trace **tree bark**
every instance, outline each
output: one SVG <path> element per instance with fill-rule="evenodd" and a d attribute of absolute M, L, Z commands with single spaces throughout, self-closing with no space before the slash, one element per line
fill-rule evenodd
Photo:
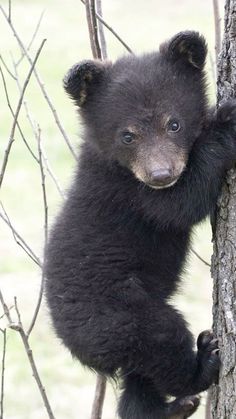
<path fill-rule="evenodd" d="M 220 356 L 222 364 L 218 384 L 213 386 L 211 392 L 212 405 L 211 412 L 212 419 L 236 419 L 236 173 L 235 169 L 231 169 L 227 174 L 222 191 L 221 195 L 218 201 L 216 212 L 214 241 L 214 251 L 212 261 L 212 275 L 214 280 L 213 297 L 213 328 L 219 340 Z M 218 64 L 218 104 L 223 101 L 236 97 L 236 0 L 226 0 L 225 5 L 225 24 L 222 50 Z"/>

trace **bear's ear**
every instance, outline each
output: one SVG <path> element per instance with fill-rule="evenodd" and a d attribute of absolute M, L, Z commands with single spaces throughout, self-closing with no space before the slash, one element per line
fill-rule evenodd
<path fill-rule="evenodd" d="M 89 60 L 91 61 L 84 61 L 74 65 L 68 72 L 65 76 L 63 80 L 63 84 L 66 91 L 73 100 L 75 100 L 78 106 L 81 107 L 86 103 L 88 97 L 94 90 L 98 86 L 105 80 L 105 75 L 107 72 L 108 67 L 112 64 L 108 62 L 95 61 Z"/>
<path fill-rule="evenodd" d="M 181 32 L 176 35 L 167 42 L 160 46 L 160 53 L 165 55 L 169 59 L 175 62 L 177 61 L 181 61 L 196 68 L 201 70 L 204 66 L 207 53 L 207 47 L 205 39 L 198 32 L 190 31 Z"/>

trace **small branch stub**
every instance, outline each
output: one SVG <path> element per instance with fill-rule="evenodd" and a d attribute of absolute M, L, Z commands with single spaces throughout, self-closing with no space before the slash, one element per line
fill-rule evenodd
<path fill-rule="evenodd" d="M 105 395 L 106 389 L 106 379 L 104 376 L 100 375 L 98 375 L 97 378 L 95 394 L 92 410 L 91 419 L 101 419 L 102 417 L 102 412 Z"/>

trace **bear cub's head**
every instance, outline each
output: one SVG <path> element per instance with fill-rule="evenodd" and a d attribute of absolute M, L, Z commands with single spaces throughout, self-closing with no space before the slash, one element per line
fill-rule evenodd
<path fill-rule="evenodd" d="M 85 141 L 90 141 L 102 155 L 106 159 L 115 161 L 129 169 L 135 177 L 149 186 L 158 189 L 170 187 L 177 182 L 185 168 L 193 145 L 200 133 L 206 116 L 207 107 L 204 67 L 207 50 L 204 38 L 195 32 L 181 32 L 166 43 L 162 44 L 159 51 L 141 56 L 129 55 L 118 59 L 115 63 L 95 61 L 85 61 L 73 66 L 64 79 L 64 87 L 79 108 L 86 130 Z"/>

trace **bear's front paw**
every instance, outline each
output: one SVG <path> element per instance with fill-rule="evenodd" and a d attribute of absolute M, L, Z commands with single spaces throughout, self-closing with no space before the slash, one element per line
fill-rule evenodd
<path fill-rule="evenodd" d="M 198 365 L 198 380 L 197 378 L 198 386 L 198 392 L 203 391 L 207 389 L 211 384 L 217 381 L 219 371 L 220 363 L 218 344 L 217 338 L 215 340 L 213 333 L 208 330 L 201 333 L 198 338 L 197 343 L 198 351 L 197 355 Z"/>
<path fill-rule="evenodd" d="M 231 99 L 233 100 L 229 100 L 221 105 L 220 106 L 217 111 L 217 121 L 224 124 L 231 123 L 234 127 L 236 131 L 236 99 Z"/>
<path fill-rule="evenodd" d="M 191 395 L 193 396 L 189 396 L 175 399 L 174 401 L 169 403 L 165 413 L 165 417 L 169 419 L 180 419 L 185 418 L 183 419 L 190 417 L 197 409 L 200 403 L 200 397 L 195 395 Z"/>

